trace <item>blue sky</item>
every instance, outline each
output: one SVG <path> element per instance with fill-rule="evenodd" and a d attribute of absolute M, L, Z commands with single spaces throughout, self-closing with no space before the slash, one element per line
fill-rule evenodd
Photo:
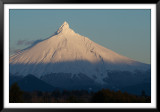
<path fill-rule="evenodd" d="M 70 26 L 75 32 L 87 37 L 93 41 L 120 54 L 128 57 L 138 61 L 150 64 L 150 53 L 151 31 L 150 27 L 151 17 L 150 19 L 151 14 L 150 10 L 140 10 L 136 9 L 128 10 L 127 9 L 123 10 L 115 10 L 103 9 L 105 10 L 98 9 L 84 10 L 86 9 L 78 10 L 79 9 L 73 10 L 58 9 L 42 10 L 21 10 L 12 9 L 10 12 L 10 55 L 17 51 L 25 48 L 31 45 L 32 42 L 40 39 L 44 39 L 50 37 L 61 25 L 64 21 L 68 22 Z"/>

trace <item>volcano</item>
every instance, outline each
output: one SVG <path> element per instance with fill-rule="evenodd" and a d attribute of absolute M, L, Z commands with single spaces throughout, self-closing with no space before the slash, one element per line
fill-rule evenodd
<path fill-rule="evenodd" d="M 136 61 L 127 57 L 121 55 L 92 41 L 88 38 L 79 34 L 74 32 L 69 26 L 69 24 L 65 21 L 54 34 L 53 36 L 37 43 L 34 45 L 18 52 L 10 57 L 9 62 L 10 65 L 9 72 L 17 76 L 26 76 L 30 73 L 36 77 L 45 81 L 53 86 L 65 88 L 91 88 L 101 86 L 99 87 L 109 86 L 116 87 L 121 85 L 119 84 L 126 83 L 122 85 L 131 85 L 146 81 L 145 82 L 150 80 L 150 72 L 148 76 L 147 74 L 150 69 L 150 65 Z M 137 73 L 138 70 L 138 75 Z"/>

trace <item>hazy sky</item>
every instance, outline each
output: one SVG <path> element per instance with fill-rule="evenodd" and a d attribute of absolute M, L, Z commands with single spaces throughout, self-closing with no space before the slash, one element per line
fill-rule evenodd
<path fill-rule="evenodd" d="M 151 17 L 150 19 L 151 14 L 150 10 L 136 10 L 138 9 L 130 10 L 110 10 L 106 9 L 102 10 L 98 9 L 99 10 L 83 10 L 85 9 L 80 10 L 76 9 L 77 10 L 61 10 L 54 9 L 50 10 L 10 10 L 10 55 L 14 52 L 25 48 L 31 45 L 32 42 L 40 39 L 44 39 L 50 37 L 61 25 L 64 21 L 68 22 L 70 26 L 75 32 L 87 37 L 93 41 L 120 54 L 141 62 L 148 63 L 150 64 L 150 53 L 151 31 L 150 27 Z"/>

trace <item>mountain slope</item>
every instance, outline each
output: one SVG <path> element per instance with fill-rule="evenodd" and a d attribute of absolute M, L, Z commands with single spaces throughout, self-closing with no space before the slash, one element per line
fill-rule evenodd
<path fill-rule="evenodd" d="M 58 89 L 57 87 L 54 87 L 39 79 L 32 75 L 28 75 L 22 78 L 19 78 L 20 80 L 17 80 L 13 83 L 17 82 L 21 90 L 26 91 L 52 91 Z M 12 76 L 12 78 L 10 80 L 10 86 L 13 84 L 12 79 L 14 78 L 18 78 L 17 76 Z"/>
<path fill-rule="evenodd" d="M 85 74 L 90 78 L 95 81 L 102 84 L 107 83 L 102 80 L 107 77 L 108 77 L 107 72 L 109 70 L 129 71 L 140 70 L 144 71 L 150 68 L 150 65 L 145 64 L 135 61 L 124 56 L 118 54 L 112 51 L 97 44 L 86 37 L 80 35 L 76 33 L 71 29 L 69 27 L 68 23 L 64 22 L 62 26 L 58 29 L 54 36 L 50 38 L 46 39 L 31 47 L 27 49 L 21 51 L 10 57 L 10 73 L 20 75 L 34 74 L 35 76 L 39 78 L 47 74 L 54 73 L 66 73 L 77 74 L 81 73 Z"/>

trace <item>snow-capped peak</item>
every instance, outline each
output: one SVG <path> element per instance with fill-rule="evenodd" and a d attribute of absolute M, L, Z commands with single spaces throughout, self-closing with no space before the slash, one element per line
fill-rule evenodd
<path fill-rule="evenodd" d="M 58 34 L 62 32 L 65 32 L 71 30 L 69 27 L 69 24 L 65 21 L 59 28 L 56 33 Z"/>
<path fill-rule="evenodd" d="M 51 73 L 68 73 L 77 74 L 81 73 L 85 74 L 92 79 L 96 76 L 96 81 L 101 83 L 102 82 L 104 77 L 107 77 L 107 71 L 110 70 L 117 70 L 132 71 L 138 68 L 139 69 L 146 69 L 146 65 L 135 61 L 119 54 L 96 43 L 92 41 L 88 38 L 80 35 L 76 33 L 71 29 L 69 28 L 69 24 L 65 21 L 60 27 L 57 31 L 55 35 L 48 39 L 44 40 L 28 49 L 26 49 L 10 57 L 10 73 L 15 74 L 23 74 L 21 75 L 33 74 L 38 77 L 40 77 L 43 75 Z"/>

